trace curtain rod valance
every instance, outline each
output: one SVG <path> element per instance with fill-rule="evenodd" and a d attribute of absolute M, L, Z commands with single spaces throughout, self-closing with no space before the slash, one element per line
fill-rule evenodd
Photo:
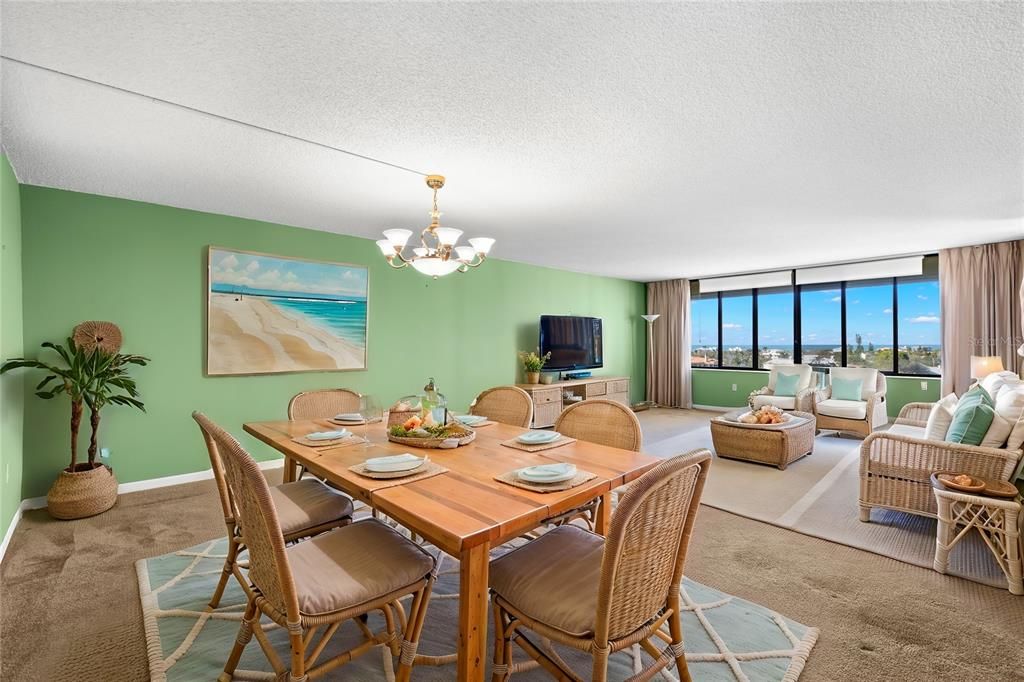
<path fill-rule="evenodd" d="M 758 288 L 758 289 L 793 285 L 792 270 L 750 274 L 703 279 L 699 280 L 699 287 L 701 293 Z"/>
<path fill-rule="evenodd" d="M 699 293 L 711 293 L 715 292 L 790 286 L 794 284 L 810 284 L 873 279 L 907 276 L 918 276 L 923 274 L 924 255 L 888 259 L 803 268 L 792 270 L 776 271 L 699 279 Z"/>

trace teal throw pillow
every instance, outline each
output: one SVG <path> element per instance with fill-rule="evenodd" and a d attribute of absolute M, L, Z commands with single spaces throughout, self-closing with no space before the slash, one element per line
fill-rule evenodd
<path fill-rule="evenodd" d="M 967 392 L 959 401 L 945 439 L 949 442 L 973 445 L 980 445 L 994 418 L 995 412 L 993 408 L 991 397 L 985 389 L 980 386 L 976 386 Z"/>
<path fill-rule="evenodd" d="M 780 374 L 777 375 L 774 396 L 791 397 L 796 395 L 796 391 L 799 383 L 800 374 Z"/>
<path fill-rule="evenodd" d="M 832 378 L 831 386 L 832 386 L 831 398 L 838 400 L 862 401 L 862 395 L 863 379 L 852 379 Z"/>

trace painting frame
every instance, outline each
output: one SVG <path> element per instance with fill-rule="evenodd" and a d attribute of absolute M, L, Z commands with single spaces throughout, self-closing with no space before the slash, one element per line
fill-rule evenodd
<path fill-rule="evenodd" d="M 204 376 L 209 377 L 269 376 L 281 374 L 299 374 L 310 373 L 367 371 L 369 361 L 370 279 L 370 268 L 363 264 L 286 255 L 208 244 L 205 250 L 205 295 L 204 346 Z M 307 264 L 329 266 L 362 271 L 365 283 L 363 342 L 361 357 L 361 366 L 345 367 L 275 369 L 236 371 L 211 371 L 211 356 L 213 348 L 211 331 L 213 306 L 214 290 L 214 255 L 218 252 L 225 252 L 251 258 L 263 258 Z"/>

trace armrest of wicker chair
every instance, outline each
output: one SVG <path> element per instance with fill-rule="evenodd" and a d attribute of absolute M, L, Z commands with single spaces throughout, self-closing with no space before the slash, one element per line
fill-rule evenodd
<path fill-rule="evenodd" d="M 904 405 L 901 409 L 895 421 L 896 424 L 925 427 L 932 408 L 935 403 L 921 402 L 912 402 Z"/>
<path fill-rule="evenodd" d="M 816 388 L 810 387 L 797 392 L 795 398 L 795 402 L 796 410 L 809 413 L 813 412 L 813 407 L 815 403 L 816 405 L 818 392 Z"/>
<path fill-rule="evenodd" d="M 884 403 L 887 392 L 883 391 L 877 391 L 871 394 L 867 400 L 867 402 L 865 415 L 870 424 L 875 408 L 878 403 Z"/>
<path fill-rule="evenodd" d="M 888 477 L 921 481 L 927 481 L 932 473 L 939 471 L 957 471 L 984 478 L 999 480 L 1010 480 L 1022 455 L 1022 451 L 929 440 L 885 432 L 877 432 L 868 436 L 861 445 L 860 477 L 870 474 Z"/>
<path fill-rule="evenodd" d="M 817 406 L 819 402 L 830 399 L 831 397 L 831 385 L 824 388 L 814 390 L 814 395 L 811 400 L 811 412 L 817 416 Z"/>

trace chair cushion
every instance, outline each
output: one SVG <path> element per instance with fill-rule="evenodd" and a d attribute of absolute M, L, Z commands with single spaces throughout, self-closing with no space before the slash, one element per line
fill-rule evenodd
<path fill-rule="evenodd" d="M 860 400 L 847 400 L 830 399 L 821 401 L 817 405 L 817 412 L 821 414 L 833 417 L 856 420 L 863 420 L 866 416 L 866 410 L 867 402 Z"/>
<path fill-rule="evenodd" d="M 861 400 L 868 400 L 878 389 L 878 370 L 871 368 L 834 367 L 830 369 L 830 380 L 834 381 L 836 378 L 843 379 L 860 379 L 862 382 L 862 387 Z"/>
<path fill-rule="evenodd" d="M 974 385 L 959 401 L 951 424 L 945 439 L 948 442 L 976 445 L 980 445 L 993 420 L 995 412 L 991 398 L 986 390 L 979 385 Z"/>
<path fill-rule="evenodd" d="M 796 397 L 772 395 L 765 394 L 753 397 L 753 401 L 754 410 L 765 405 L 772 405 L 784 410 L 792 410 L 796 409 Z"/>
<path fill-rule="evenodd" d="M 352 515 L 353 505 L 349 497 L 329 487 L 317 479 L 305 478 L 300 480 L 271 487 L 271 497 L 276 508 L 283 535 L 287 536 Z"/>
<path fill-rule="evenodd" d="M 861 400 L 863 380 L 858 378 L 851 378 L 847 379 L 836 377 L 832 379 L 832 386 L 831 397 L 836 400 L 853 401 L 857 401 Z"/>
<path fill-rule="evenodd" d="M 565 525 L 557 528 L 491 562 L 490 571 L 490 585 L 492 590 L 524 614 L 536 620 L 575 636 L 584 637 L 593 633 L 604 544 L 602 537 L 572 525 Z"/>
<path fill-rule="evenodd" d="M 434 560 L 431 555 L 387 525 L 375 519 L 368 519 L 342 527 L 288 547 L 286 551 L 294 579 L 301 614 L 309 616 L 323 615 L 351 608 L 380 598 L 414 584 L 433 570 Z"/>
<path fill-rule="evenodd" d="M 925 438 L 925 428 L 906 424 L 893 424 L 885 433 L 893 435 L 906 436 L 921 439 Z"/>
<path fill-rule="evenodd" d="M 786 374 L 780 373 L 777 378 L 775 390 L 775 395 L 782 397 L 794 397 L 798 390 L 801 377 L 799 374 Z"/>
<path fill-rule="evenodd" d="M 953 417 L 958 402 L 958 398 L 954 393 L 950 393 L 941 400 L 933 405 L 926 424 L 924 438 L 929 440 L 944 441 Z"/>
<path fill-rule="evenodd" d="M 998 394 L 995 407 L 997 414 L 1013 424 L 1005 447 L 1010 450 L 1020 449 L 1024 443 L 1024 387 L 1007 385 Z"/>

